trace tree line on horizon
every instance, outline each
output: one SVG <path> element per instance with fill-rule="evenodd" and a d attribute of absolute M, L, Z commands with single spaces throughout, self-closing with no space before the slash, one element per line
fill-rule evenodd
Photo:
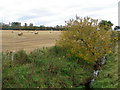
<path fill-rule="evenodd" d="M 23 26 L 22 27 L 21 22 L 13 22 L 8 24 L 2 23 L 0 23 L 1 27 L 2 25 L 2 30 L 59 30 L 57 31 L 61 30 L 59 31 L 65 30 L 65 26 L 60 25 L 52 26 L 47 26 L 43 25 L 37 26 L 33 25 L 33 23 L 30 23 L 29 25 L 26 23 L 25 22 Z M 111 21 L 103 20 L 102 19 L 99 23 L 100 26 L 102 26 L 100 27 L 105 26 L 105 28 L 106 30 L 112 28 L 113 24 Z M 115 30 L 119 29 L 119 26 L 115 26 L 114 29 Z"/>
<path fill-rule="evenodd" d="M 42 25 L 38 26 L 33 25 L 33 23 L 30 23 L 29 25 L 26 23 L 25 22 L 23 26 L 22 27 L 21 22 L 13 22 L 8 24 L 2 23 L 0 23 L 2 26 L 2 30 L 64 30 L 64 26 L 60 25 L 57 25 L 53 27 L 54 26 L 46 26 Z"/>

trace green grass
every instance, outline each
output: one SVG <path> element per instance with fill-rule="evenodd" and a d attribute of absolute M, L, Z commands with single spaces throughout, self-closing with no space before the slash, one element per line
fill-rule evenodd
<path fill-rule="evenodd" d="M 7 54 L 7 52 L 2 53 L 3 67 L 3 73 L 2 71 L 3 77 L 2 87 L 5 88 L 85 88 L 85 86 L 79 84 L 86 82 L 93 74 L 93 64 L 85 62 L 84 60 L 75 58 L 76 57 L 67 58 L 66 55 L 66 50 L 62 48 L 58 47 L 55 46 L 55 47 L 39 49 L 37 49 L 30 53 L 29 54 L 22 50 L 15 53 L 14 54 L 14 58 L 13 62 L 11 59 L 11 55 Z M 101 68 L 99 76 L 94 79 L 96 80 L 92 83 L 91 87 L 94 88 L 117 88 L 118 86 L 118 57 L 117 48 L 114 49 L 116 49 L 115 52 L 108 55 L 107 56 L 107 60 L 105 65 Z"/>
<path fill-rule="evenodd" d="M 86 63 L 86 67 L 89 66 L 87 70 L 85 67 L 80 67 L 83 65 L 81 65 L 76 61 L 70 59 L 66 57 L 66 53 L 64 49 L 57 47 L 51 47 L 53 48 L 49 48 L 37 49 L 29 54 L 22 50 L 15 53 L 14 56 L 14 60 L 12 61 L 10 57 L 10 56 L 7 55 L 7 53 L 3 53 L 3 88 L 73 88 L 77 86 L 77 87 L 79 86 L 80 88 L 85 86 L 80 86 L 79 84 L 85 81 L 85 79 L 91 76 L 93 71 L 92 72 L 92 67 L 90 67 L 90 64 L 84 62 L 84 66 Z"/>

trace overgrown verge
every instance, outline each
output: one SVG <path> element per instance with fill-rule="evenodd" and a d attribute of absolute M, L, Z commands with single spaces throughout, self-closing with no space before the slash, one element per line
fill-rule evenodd
<path fill-rule="evenodd" d="M 92 75 L 92 67 L 89 66 L 91 65 L 83 61 L 84 65 L 81 65 L 76 61 L 71 60 L 65 56 L 65 50 L 61 48 L 54 46 L 56 47 L 49 48 L 37 49 L 29 54 L 27 54 L 24 50 L 14 53 L 14 58 L 12 62 L 11 57 L 12 56 L 6 55 L 10 53 L 3 53 L 3 59 L 2 57 L 3 63 L 3 88 L 71 88 L 78 87 L 80 83 L 86 82 L 84 81 L 88 79 L 87 78 Z M 85 86 L 80 86 L 83 87 Z"/>

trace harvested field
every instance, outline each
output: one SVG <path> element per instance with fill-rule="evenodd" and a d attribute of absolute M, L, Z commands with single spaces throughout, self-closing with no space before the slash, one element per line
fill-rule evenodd
<path fill-rule="evenodd" d="M 59 31 L 38 31 L 37 30 L 38 34 L 35 34 L 36 31 L 19 31 L 15 30 L 17 31 L 13 30 L 15 31 L 9 30 L 3 30 L 2 33 L 2 50 L 3 52 L 8 50 L 9 51 L 17 51 L 22 49 L 28 52 L 29 52 L 37 48 L 48 47 L 54 46 L 57 39 L 58 41 L 59 37 L 59 36 L 61 32 Z M 21 32 L 24 34 L 22 35 L 18 35 L 18 33 L 19 33 Z"/>

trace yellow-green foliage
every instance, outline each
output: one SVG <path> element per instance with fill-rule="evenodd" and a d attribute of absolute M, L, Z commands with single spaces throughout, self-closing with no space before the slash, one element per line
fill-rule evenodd
<path fill-rule="evenodd" d="M 120 40 L 120 38 L 118 34 L 120 33 L 116 31 L 112 31 L 112 32 L 111 36 L 113 41 L 117 41 Z"/>
<path fill-rule="evenodd" d="M 103 29 L 104 28 L 99 29 L 98 20 L 95 20 L 91 18 L 87 17 L 86 17 L 83 19 L 76 16 L 76 18 L 74 21 L 73 19 L 68 21 L 67 23 L 66 21 L 66 31 L 63 31 L 60 39 L 56 44 L 56 45 L 67 49 L 68 55 L 70 57 L 74 55 L 75 56 L 79 58 L 81 58 L 87 61 L 92 62 L 93 62 L 102 56 L 102 55 L 111 51 L 111 32 L 112 32 L 111 30 L 107 31 Z"/>

